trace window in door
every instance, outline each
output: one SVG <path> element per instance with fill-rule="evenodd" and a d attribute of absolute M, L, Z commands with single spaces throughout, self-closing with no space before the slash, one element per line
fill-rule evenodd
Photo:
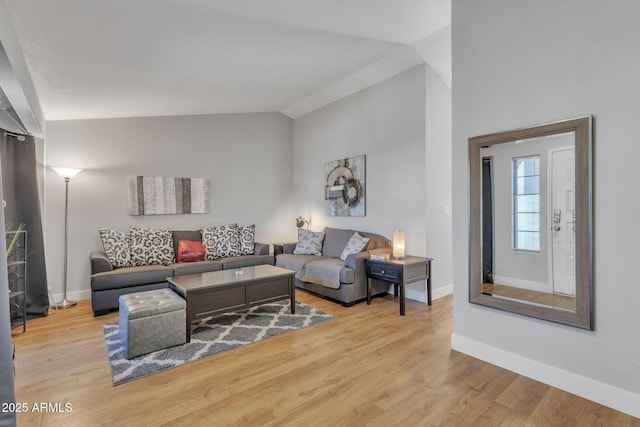
<path fill-rule="evenodd" d="M 532 251 L 539 252 L 540 248 L 540 155 L 516 158 L 513 159 L 513 246 L 515 250 L 524 251 Z"/>

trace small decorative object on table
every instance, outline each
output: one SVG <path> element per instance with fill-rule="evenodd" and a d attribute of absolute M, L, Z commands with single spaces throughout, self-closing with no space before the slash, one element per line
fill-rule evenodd
<path fill-rule="evenodd" d="M 390 253 L 371 253 L 370 256 L 370 260 L 381 261 L 389 261 L 391 257 Z"/>

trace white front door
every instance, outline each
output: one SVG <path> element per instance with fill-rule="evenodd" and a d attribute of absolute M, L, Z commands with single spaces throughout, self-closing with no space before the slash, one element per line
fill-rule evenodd
<path fill-rule="evenodd" d="M 551 216 L 550 220 L 552 240 L 552 275 L 554 293 L 569 295 L 575 295 L 575 211 L 574 148 L 554 150 L 549 152 L 551 171 Z"/>

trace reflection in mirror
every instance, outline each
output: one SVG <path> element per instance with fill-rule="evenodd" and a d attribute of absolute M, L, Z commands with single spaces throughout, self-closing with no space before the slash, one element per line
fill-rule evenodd
<path fill-rule="evenodd" d="M 573 164 L 575 133 L 568 133 L 503 143 L 481 148 L 482 163 L 481 192 L 483 293 L 566 310 L 575 311 L 575 229 L 573 225 L 575 213 L 574 180 Z"/>
<path fill-rule="evenodd" d="M 529 128 L 478 137 L 470 138 L 471 194 L 470 301 L 476 303 L 581 327 L 592 329 L 591 242 L 591 117 L 586 117 Z"/>

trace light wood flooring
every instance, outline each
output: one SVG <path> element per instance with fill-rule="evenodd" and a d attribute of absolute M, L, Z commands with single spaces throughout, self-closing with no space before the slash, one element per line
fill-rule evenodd
<path fill-rule="evenodd" d="M 576 309 L 576 298 L 574 297 L 558 294 L 534 291 L 506 285 L 487 283 L 482 283 L 482 292 L 485 293 L 516 300 L 561 309 L 575 313 Z"/>
<path fill-rule="evenodd" d="M 71 403 L 71 411 L 66 413 L 26 413 L 17 415 L 19 426 L 373 426 L 640 426 L 640 420 L 451 350 L 450 341 L 453 325 L 451 296 L 435 300 L 432 307 L 408 300 L 406 317 L 399 316 L 397 302 L 390 296 L 374 299 L 371 306 L 361 303 L 349 309 L 298 290 L 297 299 L 335 316 L 334 320 L 266 340 L 115 387 L 112 386 L 101 329 L 103 323 L 117 321 L 117 312 L 94 319 L 88 300 L 48 317 L 29 321 L 26 334 L 14 333 L 17 363 L 16 393 L 18 403 Z"/>

